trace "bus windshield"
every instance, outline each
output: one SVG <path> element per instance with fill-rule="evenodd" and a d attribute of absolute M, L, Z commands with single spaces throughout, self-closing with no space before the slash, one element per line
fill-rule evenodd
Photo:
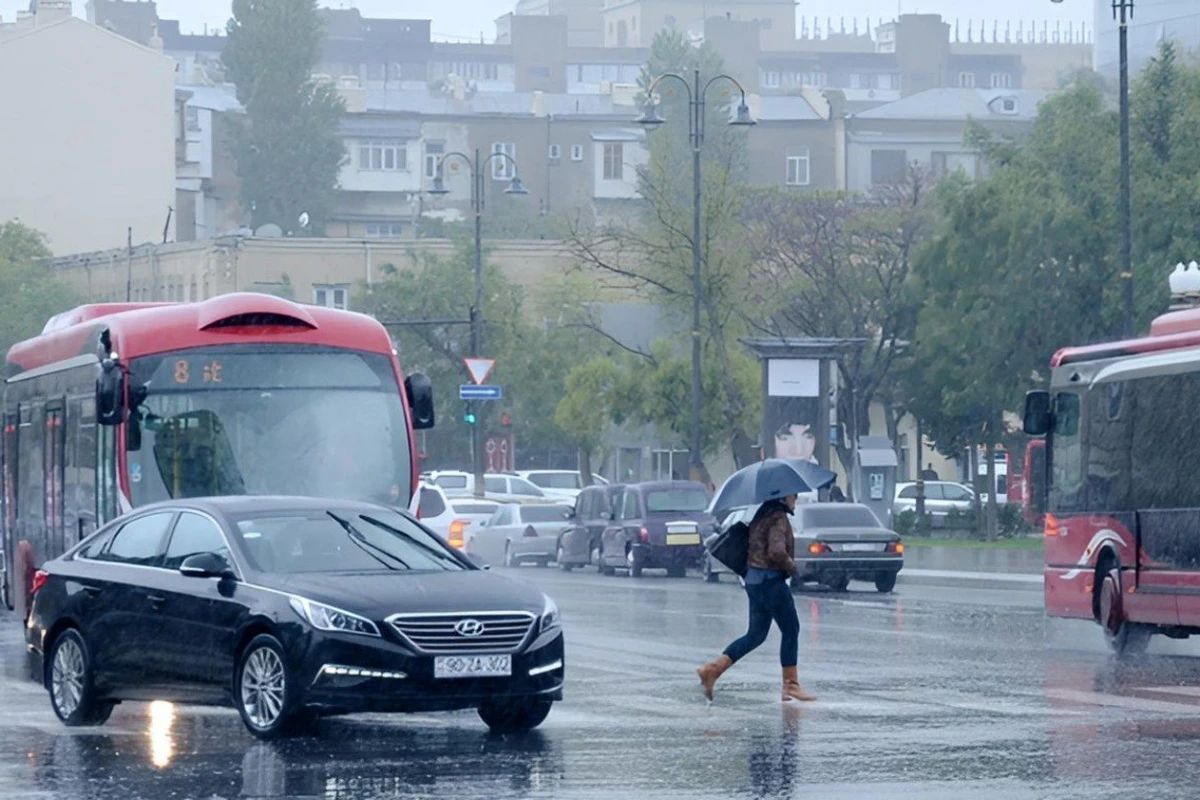
<path fill-rule="evenodd" d="M 140 399 L 127 441 L 131 502 L 136 506 L 172 498 L 223 495 L 297 495 L 366 500 L 407 505 L 411 490 L 411 455 L 400 389 L 391 361 L 385 355 L 327 348 L 244 345 L 181 351 L 136 359 L 131 363 L 132 391 Z"/>

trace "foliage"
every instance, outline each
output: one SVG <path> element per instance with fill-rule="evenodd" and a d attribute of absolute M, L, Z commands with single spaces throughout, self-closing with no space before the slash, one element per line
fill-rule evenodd
<path fill-rule="evenodd" d="M 4 297 L 5 311 L 0 317 L 0 350 L 6 352 L 13 344 L 39 334 L 50 318 L 79 304 L 82 300 L 69 287 L 55 280 L 43 263 L 52 256 L 43 236 L 38 232 L 16 221 L 0 223 L 0 297 Z"/>
<path fill-rule="evenodd" d="M 287 233 L 320 235 L 335 202 L 338 172 L 346 156 L 338 132 L 345 106 L 333 84 L 314 82 L 311 72 L 319 60 L 323 33 L 315 0 L 233 0 L 233 17 L 227 25 L 228 39 L 222 56 L 229 80 L 237 85 L 238 98 L 247 113 L 231 120 L 231 140 L 245 207 L 251 210 L 253 227 L 275 222 Z M 300 224 L 301 214 L 309 215 L 307 229 Z"/>

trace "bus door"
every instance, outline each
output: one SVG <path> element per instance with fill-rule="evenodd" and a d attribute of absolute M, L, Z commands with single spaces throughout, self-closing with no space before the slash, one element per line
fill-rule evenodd
<path fill-rule="evenodd" d="M 66 488 L 63 500 L 65 531 L 68 549 L 97 529 L 96 493 L 97 487 L 96 463 L 97 459 L 97 428 L 94 397 L 75 397 L 68 401 L 64 441 L 64 473 L 66 477 Z"/>
<path fill-rule="evenodd" d="M 44 433 L 43 452 L 43 495 L 46 538 L 46 551 L 40 554 L 43 561 L 61 555 L 69 545 L 64 528 L 64 467 L 65 407 L 62 401 L 53 401 L 46 407 L 43 426 Z"/>

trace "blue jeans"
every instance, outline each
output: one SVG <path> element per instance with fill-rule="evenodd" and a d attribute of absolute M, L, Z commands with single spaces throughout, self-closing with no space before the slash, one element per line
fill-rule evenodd
<path fill-rule="evenodd" d="M 798 645 L 799 621 L 792 593 L 783 574 L 758 584 L 746 584 L 745 589 L 749 602 L 749 626 L 746 634 L 728 646 L 724 652 L 734 663 L 758 647 L 766 640 L 772 621 L 779 627 L 782 637 L 780 652 L 781 667 L 795 667 L 798 661 Z"/>

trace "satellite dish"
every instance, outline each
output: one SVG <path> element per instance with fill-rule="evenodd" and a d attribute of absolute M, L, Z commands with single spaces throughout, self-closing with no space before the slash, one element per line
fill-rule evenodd
<path fill-rule="evenodd" d="M 302 212 L 299 217 L 299 223 L 302 228 L 307 228 L 311 217 L 307 212 Z"/>
<path fill-rule="evenodd" d="M 268 223 L 259 227 L 255 232 L 255 236 L 263 238 L 279 238 L 283 236 L 283 232 L 279 225 L 272 223 Z"/>

